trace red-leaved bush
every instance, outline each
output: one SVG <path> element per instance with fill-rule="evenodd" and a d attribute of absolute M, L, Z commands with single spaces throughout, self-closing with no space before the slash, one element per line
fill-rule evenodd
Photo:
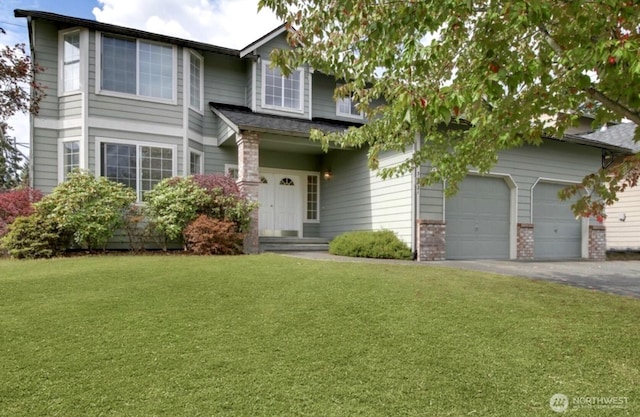
<path fill-rule="evenodd" d="M 193 175 L 193 181 L 211 197 L 211 201 L 200 208 L 200 214 L 205 214 L 210 217 L 235 223 L 237 232 L 246 232 L 250 225 L 251 219 L 250 215 L 253 210 L 257 208 L 257 204 L 254 203 L 241 191 L 236 182 L 232 177 L 220 174 L 208 174 L 204 175 Z"/>
<path fill-rule="evenodd" d="M 218 189 L 222 191 L 222 194 L 230 196 L 234 196 L 239 198 L 243 196 L 235 180 L 231 176 L 220 174 L 198 174 L 193 176 L 194 181 L 202 188 L 206 190 L 209 194 Z"/>
<path fill-rule="evenodd" d="M 8 225 L 12 223 L 17 217 L 28 216 L 33 213 L 34 209 L 32 204 L 41 200 L 43 196 L 42 192 L 38 190 L 30 188 L 21 188 L 0 193 L 0 237 L 6 234 Z"/>
<path fill-rule="evenodd" d="M 184 229 L 184 240 L 186 249 L 196 254 L 203 255 L 233 255 L 243 253 L 243 242 L 244 234 L 237 231 L 235 222 L 211 218 L 205 215 L 200 215 Z"/>

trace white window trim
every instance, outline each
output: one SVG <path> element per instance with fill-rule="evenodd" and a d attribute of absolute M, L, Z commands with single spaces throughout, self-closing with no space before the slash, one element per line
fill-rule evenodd
<path fill-rule="evenodd" d="M 266 71 L 270 65 L 270 61 L 266 60 L 262 60 L 261 77 L 261 107 L 265 109 L 269 109 L 281 111 L 286 112 L 304 114 L 304 93 L 305 85 L 304 78 L 305 72 L 303 67 L 299 67 L 294 70 L 294 72 L 300 71 L 300 84 L 299 99 L 300 107 L 297 109 L 279 106 L 269 105 L 265 105 L 266 87 Z"/>
<path fill-rule="evenodd" d="M 188 92 L 187 96 L 188 100 L 189 108 L 199 113 L 199 114 L 204 115 L 204 57 L 195 51 L 189 50 L 185 55 L 185 77 L 187 81 L 184 88 Z M 194 107 L 191 103 L 191 64 L 190 60 L 192 55 L 200 60 L 200 95 L 199 99 L 200 105 L 199 107 Z"/>
<path fill-rule="evenodd" d="M 356 116 L 356 114 L 341 112 L 340 109 L 340 103 L 345 100 L 348 99 L 352 102 L 353 101 L 352 97 L 345 97 L 336 100 L 336 115 L 342 117 L 359 120 L 363 120 L 364 118 L 363 112 L 361 111 Z M 352 106 L 351 102 L 350 104 L 350 108 Z M 340 85 L 337 86 L 340 87 Z"/>
<path fill-rule="evenodd" d="M 133 140 L 119 139 L 104 137 L 95 137 L 95 176 L 100 178 L 102 169 L 101 148 L 102 143 L 106 143 L 130 145 L 136 146 L 136 171 L 138 176 L 141 171 L 139 153 L 139 147 L 152 147 L 172 149 L 172 177 L 177 176 L 177 152 L 178 148 L 177 145 L 153 142 L 146 142 Z M 141 202 L 141 189 L 135 189 L 137 201 Z"/>
<path fill-rule="evenodd" d="M 172 50 L 173 69 L 172 90 L 173 99 L 165 99 L 153 97 L 118 92 L 102 89 L 101 85 L 102 67 L 102 32 L 96 31 L 96 60 L 95 83 L 95 93 L 99 95 L 109 96 L 157 103 L 177 105 L 177 77 L 178 69 L 177 46 L 138 38 L 132 38 L 124 36 L 124 38 L 128 38 L 136 41 L 136 89 L 139 90 L 139 55 L 138 46 L 141 41 L 147 43 L 166 46 L 171 46 Z M 116 37 L 121 35 L 112 35 Z"/>
<path fill-rule="evenodd" d="M 84 149 L 84 142 L 80 136 L 75 137 L 67 137 L 58 139 L 58 183 L 62 183 L 65 179 L 64 164 L 64 143 L 73 142 L 78 142 L 79 146 L 79 168 L 84 169 L 86 168 L 83 163 L 85 159 L 82 157 Z"/>
<path fill-rule="evenodd" d="M 204 174 L 204 152 L 199 151 L 192 148 L 189 148 L 189 161 L 188 159 L 189 166 L 188 168 L 190 172 L 191 164 L 191 153 L 196 154 L 200 156 L 199 168 L 200 174 Z M 195 174 L 191 174 L 189 171 L 189 175 L 193 175 Z"/>
<path fill-rule="evenodd" d="M 320 202 L 321 194 L 320 196 L 321 181 L 320 172 L 306 172 L 304 175 L 305 180 L 304 182 L 305 186 L 304 195 L 304 208 L 303 223 L 320 223 Z M 309 200 L 308 199 L 308 176 L 315 176 L 317 181 L 317 198 L 316 205 L 317 203 L 316 212 L 316 219 L 310 219 L 307 217 L 308 213 L 307 209 Z"/>
<path fill-rule="evenodd" d="M 78 28 L 72 28 L 70 29 L 62 30 L 58 32 L 58 97 L 78 94 L 86 89 L 84 75 L 86 72 L 88 56 L 88 32 L 86 29 Z M 79 47 L 80 49 L 79 74 L 79 88 L 77 89 L 67 91 L 63 91 L 64 85 L 64 36 L 78 32 L 80 43 Z"/>
<path fill-rule="evenodd" d="M 237 164 L 225 164 L 224 167 L 224 176 L 229 175 L 230 171 L 229 173 L 230 170 L 234 170 L 238 171 L 238 176 L 239 174 L 238 168 L 239 169 Z M 233 178 L 233 175 L 232 177 L 233 179 L 237 181 L 239 180 L 239 175 L 237 178 Z"/>

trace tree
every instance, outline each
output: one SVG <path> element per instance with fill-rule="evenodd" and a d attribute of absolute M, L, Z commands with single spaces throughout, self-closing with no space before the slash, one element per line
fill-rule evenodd
<path fill-rule="evenodd" d="M 588 1 L 534 0 L 527 1 L 411 0 L 260 0 L 260 7 L 272 8 L 288 24 L 291 51 L 273 51 L 271 59 L 286 72 L 303 63 L 346 82 L 334 92 L 337 97 L 353 96 L 371 122 L 342 134 L 311 133 L 326 147 L 332 140 L 346 146 L 369 146 L 369 166 L 377 168 L 377 156 L 381 151 L 410 149 L 422 135 L 422 144 L 410 158 L 397 166 L 381 170 L 382 177 L 405 173 L 428 161 L 434 168 L 420 180 L 425 184 L 445 180 L 451 194 L 471 166 L 486 173 L 496 161 L 498 151 L 527 144 L 539 145 L 544 137 L 561 138 L 568 127 L 577 122 L 581 105 L 595 114 L 594 127 L 626 118 L 640 126 L 640 2 L 615 0 Z M 618 181 L 636 182 L 640 159 L 636 154 L 614 172 L 601 171 L 585 179 L 580 188 L 596 191 L 574 205 L 574 210 L 583 215 L 601 213 L 600 197 L 615 196 L 619 190 Z M 640 139 L 638 128 L 634 139 Z M 382 97 L 384 105 L 376 105 Z"/>
<path fill-rule="evenodd" d="M 13 188 L 20 182 L 20 171 L 23 167 L 23 156 L 14 143 L 10 140 L 9 133 L 10 128 L 6 122 L 9 118 L 19 112 L 29 112 L 37 115 L 40 101 L 44 96 L 44 88 L 34 81 L 35 74 L 43 70 L 40 66 L 34 65 L 26 52 L 24 44 L 18 44 L 13 47 L 7 46 L 0 50 L 0 190 Z M 4 30 L 0 27 L 0 33 L 5 34 Z"/>
<path fill-rule="evenodd" d="M 4 124 L 0 126 L 0 190 L 6 190 L 14 188 L 18 186 L 22 183 L 23 173 L 26 159 L 24 155 L 18 148 L 15 139 L 5 134 L 6 127 Z"/>

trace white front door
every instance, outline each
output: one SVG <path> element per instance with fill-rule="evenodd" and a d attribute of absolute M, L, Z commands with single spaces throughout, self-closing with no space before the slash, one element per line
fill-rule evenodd
<path fill-rule="evenodd" d="M 259 219 L 260 235 L 265 236 L 301 236 L 302 201 L 301 196 L 301 176 L 288 173 L 261 173 L 261 183 L 259 193 L 260 206 L 259 209 Z"/>

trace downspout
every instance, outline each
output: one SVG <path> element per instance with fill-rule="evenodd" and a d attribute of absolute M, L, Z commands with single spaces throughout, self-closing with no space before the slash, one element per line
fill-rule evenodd
<path fill-rule="evenodd" d="M 30 122 L 29 131 L 29 163 L 28 168 L 29 182 L 29 186 L 34 189 L 34 167 L 33 160 L 35 127 L 34 129 L 35 119 L 35 115 L 32 113 L 30 113 L 29 118 Z M 27 15 L 28 37 L 29 35 L 30 53 L 32 62 L 32 66 L 36 62 L 35 54 L 35 36 L 33 36 L 33 33 L 35 22 L 32 22 L 32 17 Z M 33 90 L 31 90 L 31 95 L 33 95 Z M 34 74 L 34 82 L 35 80 L 35 72 Z"/>
<path fill-rule="evenodd" d="M 420 165 L 414 168 L 412 176 L 412 182 L 411 186 L 413 191 L 412 194 L 412 207 L 411 220 L 412 224 L 411 228 L 412 238 L 412 251 L 414 260 L 417 259 L 417 253 L 419 233 L 417 229 L 417 222 L 419 215 L 420 193 L 419 181 L 418 180 L 421 174 L 420 169 Z M 420 150 L 420 143 L 421 135 L 416 132 L 416 139 L 413 145 L 413 155 Z"/>

